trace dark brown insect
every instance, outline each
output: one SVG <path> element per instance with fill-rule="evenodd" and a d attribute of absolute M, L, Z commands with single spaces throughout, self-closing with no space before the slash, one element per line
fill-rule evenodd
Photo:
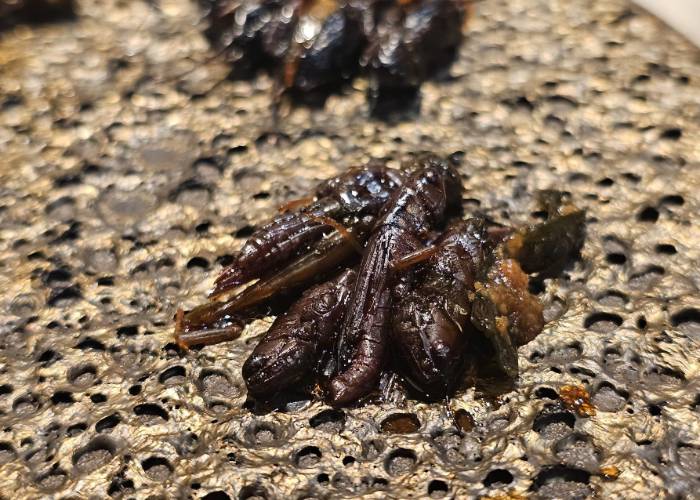
<path fill-rule="evenodd" d="M 428 256 L 418 271 L 412 287 L 396 295 L 391 334 L 391 340 L 400 360 L 396 365 L 402 367 L 401 372 L 410 384 L 429 399 L 439 399 L 449 393 L 458 381 L 458 374 L 464 358 L 463 354 L 478 333 L 471 321 L 471 301 L 477 276 L 486 264 L 496 244 L 495 239 L 488 232 L 489 225 L 485 219 L 474 218 L 466 221 L 456 221 L 429 247 L 413 254 L 395 264 L 394 269 L 403 270 Z"/>
<path fill-rule="evenodd" d="M 280 94 L 290 97 L 292 101 L 321 106 L 329 95 L 361 73 L 369 78 L 369 106 L 376 116 L 404 110 L 417 100 L 421 84 L 448 68 L 455 56 L 463 38 L 462 31 L 467 15 L 466 0 L 200 0 L 208 23 L 205 34 L 216 51 L 222 54 L 231 66 L 231 76 L 235 78 L 249 78 L 262 69 L 274 76 Z"/>
<path fill-rule="evenodd" d="M 384 213 L 373 230 L 360 266 L 347 317 L 340 335 L 338 345 L 338 372 L 330 382 L 329 391 L 329 402 L 338 405 L 350 404 L 370 392 L 376 385 L 384 363 L 392 303 L 392 289 L 402 288 L 410 283 L 412 273 L 397 274 L 391 271 L 390 263 L 403 257 L 424 245 L 433 230 L 443 222 L 448 208 L 460 206 L 462 186 L 458 173 L 446 163 L 432 156 L 423 156 L 418 161 L 421 165 L 387 203 Z"/>
<path fill-rule="evenodd" d="M 584 213 L 549 193 L 546 222 L 517 231 L 480 217 L 460 220 L 462 185 L 458 174 L 451 164 L 431 154 L 419 154 L 404 164 L 400 171 L 375 162 L 319 184 L 312 199 L 289 205 L 295 209 L 281 214 L 253 234 L 230 267 L 224 270 L 216 282 L 213 297 L 234 293 L 227 301 L 213 300 L 178 317 L 177 336 L 182 347 L 219 342 L 237 337 L 247 321 L 266 312 L 263 308 L 283 297 L 291 300 L 304 288 L 309 287 L 272 325 L 243 366 L 243 375 L 251 395 L 265 400 L 293 386 L 316 385 L 331 404 L 341 406 L 356 403 L 376 390 L 382 372 L 393 370 L 427 400 L 448 396 L 459 384 L 466 353 L 473 342 L 486 339 L 506 376 L 517 376 L 517 347 L 531 340 L 544 328 L 541 303 L 528 291 L 528 273 L 548 275 L 577 253 L 583 243 Z M 234 289 L 257 278 L 257 282 L 236 293 Z"/>
<path fill-rule="evenodd" d="M 334 349 L 338 324 L 343 320 L 356 275 L 355 270 L 346 270 L 334 279 L 311 288 L 285 313 L 278 317 L 243 365 L 243 376 L 251 393 L 263 395 L 270 394 L 300 382 L 310 374 L 318 374 L 322 369 L 330 354 Z"/>

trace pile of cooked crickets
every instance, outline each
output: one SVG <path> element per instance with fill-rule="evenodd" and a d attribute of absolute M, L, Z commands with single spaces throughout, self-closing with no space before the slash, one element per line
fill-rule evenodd
<path fill-rule="evenodd" d="M 415 396 L 433 400 L 447 396 L 459 386 L 471 346 L 486 345 L 505 377 L 517 377 L 518 365 L 517 347 L 530 341 L 542 331 L 544 324 L 541 302 L 529 291 L 530 274 L 538 279 L 555 276 L 579 253 L 585 234 L 585 213 L 571 204 L 562 192 L 544 191 L 538 195 L 545 221 L 530 227 L 510 228 L 477 214 L 466 219 L 462 211 L 462 183 L 454 165 L 428 152 L 410 157 L 398 170 L 376 160 L 321 183 L 310 198 L 289 204 L 284 211 L 251 235 L 233 262 L 218 276 L 209 302 L 186 313 L 178 312 L 176 332 L 180 346 L 188 347 L 236 339 L 247 322 L 268 313 L 271 304 L 292 301 L 262 337 L 241 370 L 251 396 L 265 401 L 293 387 L 303 386 L 337 406 L 356 403 L 375 393 L 383 373 L 396 372 Z"/>

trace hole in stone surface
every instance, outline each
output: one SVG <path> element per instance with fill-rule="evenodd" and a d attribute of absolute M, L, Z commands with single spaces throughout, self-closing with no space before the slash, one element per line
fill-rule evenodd
<path fill-rule="evenodd" d="M 150 424 L 157 423 L 159 419 L 167 421 L 169 420 L 169 415 L 162 407 L 156 404 L 148 403 L 136 405 L 133 410 L 136 415 L 141 416 L 144 423 Z"/>
<path fill-rule="evenodd" d="M 606 261 L 611 264 L 620 265 L 622 265 L 626 263 L 627 259 L 626 255 L 622 253 L 610 253 L 606 255 Z"/>
<path fill-rule="evenodd" d="M 189 269 L 195 268 L 200 268 L 205 270 L 209 268 L 209 264 L 208 260 L 202 257 L 195 257 L 191 259 L 187 263 L 186 267 Z"/>
<path fill-rule="evenodd" d="M 682 206 L 685 202 L 684 198 L 680 195 L 666 195 L 659 200 L 659 204 L 663 206 L 663 205 Z"/>
<path fill-rule="evenodd" d="M 75 347 L 76 349 L 85 350 L 90 350 L 103 351 L 106 349 L 105 345 L 101 342 L 95 339 L 90 337 L 86 337 L 78 343 Z"/>
<path fill-rule="evenodd" d="M 121 417 L 118 413 L 114 413 L 110 415 L 99 420 L 95 425 L 95 430 L 99 433 L 107 431 L 112 429 L 118 425 L 121 421 Z"/>
<path fill-rule="evenodd" d="M 216 490 L 218 491 L 213 491 L 207 494 L 202 497 L 202 500 L 230 500 L 230 496 L 223 491 L 221 490 Z"/>
<path fill-rule="evenodd" d="M 67 480 L 67 473 L 62 469 L 58 468 L 54 468 L 37 476 L 36 481 L 39 487 L 45 490 L 56 490 L 65 484 Z"/>
<path fill-rule="evenodd" d="M 114 285 L 114 278 L 110 276 L 105 276 L 107 277 L 101 277 L 96 280 L 96 283 L 100 286 L 105 286 L 105 287 Z"/>
<path fill-rule="evenodd" d="M 615 290 L 609 290 L 597 296 L 596 300 L 603 305 L 613 307 L 621 307 L 628 302 L 629 299 L 627 295 L 619 291 Z"/>
<path fill-rule="evenodd" d="M 40 407 L 40 403 L 38 398 L 35 394 L 29 393 L 17 398 L 14 402 L 12 406 L 13 410 L 17 416 L 27 416 L 37 412 Z"/>
<path fill-rule="evenodd" d="M 348 455 L 343 458 L 342 462 L 345 467 L 350 466 L 356 463 L 356 459 L 352 456 L 350 456 Z"/>
<path fill-rule="evenodd" d="M 350 488 L 352 484 L 351 479 L 345 474 L 338 472 L 333 477 L 331 483 L 334 488 L 338 490 L 346 490 Z"/>
<path fill-rule="evenodd" d="M 661 382 L 666 383 L 676 384 L 680 382 L 684 382 L 686 379 L 685 375 L 679 370 L 665 366 L 659 365 L 655 365 L 645 371 L 645 376 L 644 381 L 652 386 Z"/>
<path fill-rule="evenodd" d="M 504 105 L 516 110 L 521 110 L 525 111 L 530 112 L 534 109 L 535 105 L 525 96 L 515 96 L 501 101 Z"/>
<path fill-rule="evenodd" d="M 250 225 L 246 225 L 236 231 L 234 235 L 235 238 L 241 238 L 241 239 L 250 237 L 254 232 L 255 231 L 255 227 Z"/>
<path fill-rule="evenodd" d="M 196 232 L 201 234 L 206 233 L 211 229 L 212 223 L 209 221 L 205 221 L 198 224 L 194 228 Z"/>
<path fill-rule="evenodd" d="M 33 252 L 27 255 L 27 259 L 30 261 L 43 259 L 47 258 L 43 252 L 37 251 L 38 252 Z"/>
<path fill-rule="evenodd" d="M 78 285 L 73 285 L 63 288 L 54 289 L 48 299 L 47 304 L 53 307 L 63 307 L 67 306 L 74 301 L 82 298 L 82 294 Z"/>
<path fill-rule="evenodd" d="M 81 472 L 87 472 L 95 470 L 107 464 L 112 459 L 116 452 L 116 445 L 113 440 L 105 436 L 100 436 L 93 439 L 85 446 L 75 451 L 72 457 L 72 462 L 75 468 Z"/>
<path fill-rule="evenodd" d="M 211 188 L 206 184 L 195 178 L 191 178 L 183 181 L 167 196 L 169 200 L 174 203 L 196 206 L 203 206 L 209 201 Z"/>
<path fill-rule="evenodd" d="M 44 366 L 47 367 L 53 364 L 59 360 L 63 357 L 55 351 L 51 349 L 47 349 L 40 355 L 37 361 Z"/>
<path fill-rule="evenodd" d="M 639 316 L 636 321 L 637 328 L 641 329 L 642 330 L 646 329 L 647 325 L 647 321 L 645 317 L 642 315 L 643 316 Z"/>
<path fill-rule="evenodd" d="M 449 491 L 449 487 L 446 481 L 435 479 L 429 482 L 428 487 L 428 494 L 430 498 L 442 498 L 446 496 Z"/>
<path fill-rule="evenodd" d="M 231 398 L 239 396 L 239 390 L 231 382 L 229 377 L 225 372 L 217 370 L 206 369 L 201 372 L 198 379 L 199 387 L 205 397 L 210 398 L 215 396 Z"/>
<path fill-rule="evenodd" d="M 602 382 L 595 393 L 592 398 L 592 402 L 598 411 L 607 412 L 616 412 L 623 409 L 630 394 L 623 390 L 618 389 L 608 382 Z"/>
<path fill-rule="evenodd" d="M 42 448 L 44 447 L 31 450 L 24 455 L 24 459 L 30 464 L 39 464 L 43 462 L 47 462 L 51 460 L 54 456 L 49 454 L 48 448 Z"/>
<path fill-rule="evenodd" d="M 649 286 L 654 279 L 665 274 L 665 270 L 663 267 L 656 265 L 650 265 L 639 271 L 632 274 L 629 279 L 630 284 L 638 288 L 646 286 Z"/>
<path fill-rule="evenodd" d="M 558 441 L 554 447 L 554 451 L 558 459 L 567 466 L 592 472 L 596 472 L 599 468 L 600 454 L 590 441 L 588 437 L 582 434 L 575 433 Z"/>
<path fill-rule="evenodd" d="M 120 498 L 125 495 L 133 494 L 135 492 L 134 483 L 131 479 L 127 479 L 121 476 L 117 476 L 112 480 L 108 489 L 108 495 L 114 497 L 119 496 Z"/>
<path fill-rule="evenodd" d="M 601 333 L 607 333 L 612 331 L 623 323 L 623 318 L 617 314 L 606 312 L 596 312 L 587 316 L 584 322 L 584 328 L 592 330 Z"/>
<path fill-rule="evenodd" d="M 132 385 L 128 390 L 129 394 L 133 396 L 135 396 L 141 393 L 142 389 L 142 386 L 139 384 L 134 384 L 136 385 Z"/>
<path fill-rule="evenodd" d="M 84 423 L 79 423 L 69 426 L 66 430 L 66 432 L 67 436 L 72 437 L 78 435 L 83 432 L 87 429 L 87 425 Z"/>
<path fill-rule="evenodd" d="M 260 484 L 251 484 L 245 486 L 241 488 L 238 497 L 239 500 L 267 500 L 269 497 L 267 492 L 265 488 Z"/>
<path fill-rule="evenodd" d="M 657 404 L 649 404 L 648 406 L 648 410 L 651 416 L 660 416 L 662 413 L 662 406 Z"/>
<path fill-rule="evenodd" d="M 548 387 L 539 387 L 535 392 L 535 396 L 540 399 L 558 400 L 559 396 L 557 392 L 553 389 Z"/>
<path fill-rule="evenodd" d="M 538 295 L 545 292 L 546 288 L 545 287 L 545 283 L 539 280 L 531 280 L 528 284 L 528 289 L 530 293 L 534 295 Z"/>
<path fill-rule="evenodd" d="M 296 453 L 294 461 L 297 466 L 301 468 L 310 468 L 315 466 L 320 460 L 322 454 L 319 448 L 315 446 L 307 446 L 302 449 Z"/>
<path fill-rule="evenodd" d="M 93 364 L 89 363 L 83 363 L 85 364 L 80 364 L 69 369 L 67 376 L 69 382 L 76 386 L 85 387 L 92 385 L 96 378 L 97 370 Z"/>
<path fill-rule="evenodd" d="M 219 414 L 220 413 L 225 413 L 231 409 L 231 405 L 224 401 L 218 400 L 212 400 L 207 403 L 207 407 L 211 412 Z"/>
<path fill-rule="evenodd" d="M 538 473 L 533 480 L 531 489 L 538 492 L 543 498 L 588 498 L 592 491 L 588 484 L 590 479 L 590 473 L 584 470 L 558 465 L 545 468 Z"/>
<path fill-rule="evenodd" d="M 338 410 L 330 409 L 328 410 L 324 410 L 309 419 L 310 427 L 329 432 L 339 432 L 343 430 L 345 425 L 346 417 L 345 412 Z"/>
<path fill-rule="evenodd" d="M 679 140 L 682 136 L 682 129 L 678 128 L 668 128 L 663 131 L 660 135 L 660 139 L 665 140 L 670 140 L 674 141 Z"/>
<path fill-rule="evenodd" d="M 679 442 L 677 453 L 680 464 L 686 471 L 690 471 L 697 474 L 697 471 L 700 470 L 700 449 L 697 445 L 681 442 Z"/>
<path fill-rule="evenodd" d="M 167 368 L 159 376 L 159 381 L 161 384 L 174 385 L 181 385 L 185 380 L 186 372 L 185 367 L 178 365 Z"/>
<path fill-rule="evenodd" d="M 283 431 L 278 425 L 272 422 L 254 422 L 248 429 L 248 440 L 253 444 L 259 446 L 272 446 L 277 445 L 283 436 Z"/>
<path fill-rule="evenodd" d="M 669 255 L 674 255 L 678 252 L 675 246 L 671 244 L 659 244 L 655 246 L 655 251 L 662 254 Z"/>
<path fill-rule="evenodd" d="M 266 191 L 262 191 L 253 195 L 253 198 L 256 199 L 267 199 L 270 197 L 270 193 Z"/>
<path fill-rule="evenodd" d="M 72 405 L 75 401 L 71 392 L 65 391 L 56 391 L 51 398 L 52 405 Z"/>
<path fill-rule="evenodd" d="M 12 393 L 14 389 L 12 385 L 8 384 L 4 384 L 0 385 L 0 396 L 4 396 Z"/>
<path fill-rule="evenodd" d="M 448 462 L 461 463 L 465 457 L 472 462 L 477 462 L 481 460 L 481 448 L 479 443 L 474 437 L 465 437 L 463 440 L 461 434 L 451 429 L 440 431 L 432 437 L 432 442 L 439 452 Z"/>
<path fill-rule="evenodd" d="M 11 303 L 9 309 L 12 314 L 21 318 L 26 318 L 31 316 L 31 314 L 39 308 L 38 300 L 36 296 L 29 293 L 23 293 L 16 296 Z"/>
<path fill-rule="evenodd" d="M 6 463 L 13 461 L 16 457 L 16 452 L 10 442 L 0 442 L 0 466 Z"/>
<path fill-rule="evenodd" d="M 120 327 L 116 329 L 117 337 L 121 338 L 126 337 L 133 337 L 137 335 L 139 330 L 139 325 L 126 325 Z"/>
<path fill-rule="evenodd" d="M 221 171 L 222 167 L 221 162 L 218 158 L 210 156 L 211 157 L 204 157 L 196 159 L 192 166 L 195 171 L 197 171 L 200 175 L 204 173 L 209 172 Z M 217 142 L 216 137 L 213 142 Z"/>
<path fill-rule="evenodd" d="M 685 308 L 671 315 L 671 321 L 672 325 L 682 331 L 689 333 L 700 333 L 700 309 L 694 308 Z"/>
<path fill-rule="evenodd" d="M 514 478 L 511 472 L 505 469 L 494 469 L 489 472 L 483 481 L 484 486 L 489 487 L 493 486 L 500 487 L 512 483 Z"/>
<path fill-rule="evenodd" d="M 395 413 L 388 416 L 381 422 L 380 427 L 382 432 L 402 434 L 413 433 L 420 429 L 421 424 L 417 416 L 412 413 Z"/>
<path fill-rule="evenodd" d="M 152 456 L 143 461 L 141 465 L 145 473 L 151 480 L 158 481 L 163 481 L 169 477 L 173 470 L 172 466 L 166 458 L 158 456 Z"/>
<path fill-rule="evenodd" d="M 417 457 L 414 451 L 406 448 L 398 448 L 390 453 L 385 462 L 385 470 L 391 475 L 399 475 L 406 474 L 414 470 L 417 462 Z"/>
<path fill-rule="evenodd" d="M 549 406 L 551 407 L 545 407 L 535 419 L 533 423 L 533 430 L 540 434 L 543 438 L 548 439 L 559 438 L 567 435 L 574 426 L 575 422 L 575 417 L 573 413 L 567 411 L 563 411 L 557 407 Z"/>
<path fill-rule="evenodd" d="M 596 373 L 591 370 L 588 369 L 580 366 L 571 366 L 569 369 L 569 373 L 573 374 L 574 375 L 581 375 L 592 378 L 595 378 L 596 374 Z"/>
<path fill-rule="evenodd" d="M 52 287 L 63 284 L 66 285 L 70 281 L 72 277 L 72 273 L 67 269 L 63 268 L 59 268 L 50 271 L 44 274 L 43 279 L 44 283 L 49 286 Z"/>
<path fill-rule="evenodd" d="M 554 347 L 549 354 L 550 361 L 553 363 L 557 363 L 561 364 L 578 359 L 582 356 L 583 348 L 579 342 L 573 342 L 565 345 Z"/>
<path fill-rule="evenodd" d="M 104 403 L 108 400 L 107 396 L 101 393 L 97 393 L 90 396 L 90 399 L 93 403 L 98 404 Z"/>
<path fill-rule="evenodd" d="M 379 490 L 384 490 L 389 484 L 389 482 L 385 479 L 381 477 L 373 477 L 372 479 L 371 477 L 371 482 L 370 486 L 374 489 Z"/>
<path fill-rule="evenodd" d="M 542 361 L 543 360 L 545 356 L 542 352 L 536 351 L 534 351 L 530 356 L 529 358 L 530 362 L 534 363 L 538 363 Z"/>
<path fill-rule="evenodd" d="M 245 145 L 238 145 L 228 149 L 227 152 L 230 155 L 236 155 L 241 154 L 247 151 L 248 147 Z M 245 110 L 241 110 L 239 111 L 243 111 Z"/>
<path fill-rule="evenodd" d="M 657 221 L 659 217 L 659 211 L 655 207 L 647 206 L 640 211 L 637 217 L 639 221 L 644 222 L 648 222 L 653 223 Z"/>

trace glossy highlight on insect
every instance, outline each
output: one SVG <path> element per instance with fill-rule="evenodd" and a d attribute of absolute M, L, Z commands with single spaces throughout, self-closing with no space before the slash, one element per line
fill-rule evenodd
<path fill-rule="evenodd" d="M 450 395 L 460 384 L 470 348 L 477 343 L 491 345 L 492 356 L 506 377 L 518 376 L 517 347 L 534 339 L 545 327 L 541 303 L 529 290 L 529 276 L 553 276 L 579 253 L 585 239 L 585 214 L 557 191 L 541 192 L 539 202 L 546 214 L 546 221 L 526 228 L 509 228 L 476 213 L 465 219 L 462 209 L 462 182 L 454 165 L 431 153 L 420 153 L 407 158 L 398 169 L 376 160 L 320 183 L 309 198 L 288 205 L 275 217 L 252 234 L 233 261 L 217 278 L 209 302 L 177 316 L 176 339 L 183 348 L 235 340 L 249 320 L 266 315 L 267 306 L 284 299 L 292 304 L 278 316 L 241 368 L 250 396 L 265 401 L 292 387 L 305 386 L 336 407 L 355 404 L 376 393 L 381 376 L 389 371 L 399 374 L 412 394 L 434 401 Z"/>
<path fill-rule="evenodd" d="M 368 78 L 368 99 L 372 113 L 377 116 L 387 116 L 417 104 L 422 83 L 438 75 L 451 65 L 463 40 L 463 29 L 468 16 L 468 0 L 201 0 L 207 25 L 204 32 L 214 50 L 221 54 L 230 65 L 232 78 L 250 78 L 260 71 L 266 71 L 274 78 L 279 96 L 288 97 L 294 102 L 315 105 L 323 104 L 326 98 L 361 74 Z"/>

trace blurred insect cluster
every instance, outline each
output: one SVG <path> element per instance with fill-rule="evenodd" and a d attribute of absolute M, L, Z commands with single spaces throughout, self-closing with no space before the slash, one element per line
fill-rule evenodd
<path fill-rule="evenodd" d="M 231 64 L 231 78 L 250 78 L 260 71 L 266 71 L 274 78 L 277 98 L 288 98 L 291 102 L 314 106 L 322 105 L 329 95 L 340 90 L 358 75 L 365 75 L 368 80 L 368 99 L 371 111 L 376 117 L 418 108 L 421 83 L 445 72 L 455 58 L 463 38 L 463 29 L 468 16 L 468 3 L 464 0 L 201 0 L 207 23 L 205 33 L 213 48 Z"/>

